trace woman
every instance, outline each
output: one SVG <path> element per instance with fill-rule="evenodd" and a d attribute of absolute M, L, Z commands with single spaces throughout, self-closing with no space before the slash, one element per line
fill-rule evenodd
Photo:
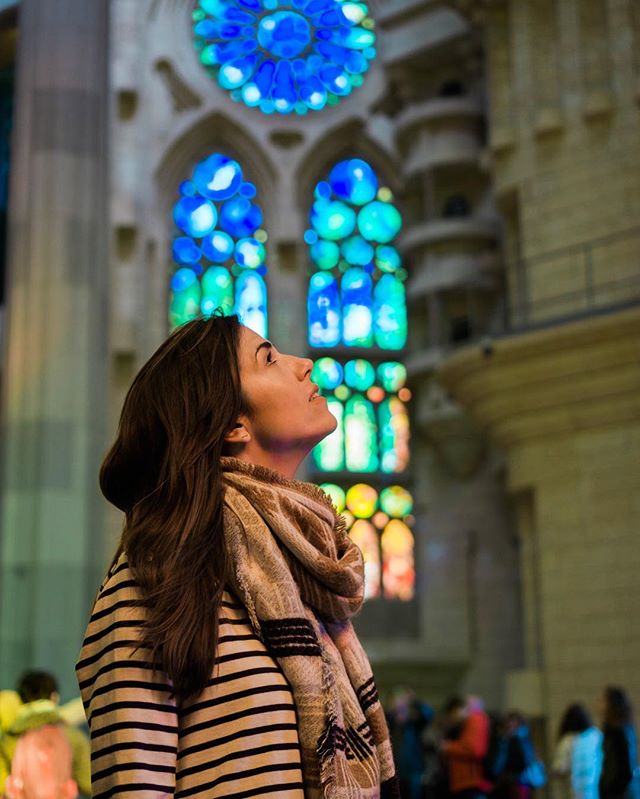
<path fill-rule="evenodd" d="M 600 799 L 638 799 L 637 772 L 638 768 L 637 755 L 637 740 L 632 721 L 632 709 L 630 701 L 624 690 L 618 687 L 606 686 L 599 699 L 599 709 L 602 720 L 603 742 L 603 763 L 599 786 Z"/>
<path fill-rule="evenodd" d="M 533 789 L 542 788 L 546 782 L 546 776 L 544 767 L 541 761 L 537 758 L 529 727 L 523 715 L 517 711 L 511 711 L 506 716 L 503 729 L 503 746 L 500 761 L 496 769 L 497 777 L 493 794 L 496 799 L 530 799 Z"/>
<path fill-rule="evenodd" d="M 552 774 L 557 780 L 561 788 L 560 794 L 567 799 L 598 799 L 598 786 L 602 765 L 602 734 L 592 723 L 590 715 L 583 705 L 576 703 L 568 707 L 561 722 L 552 768 Z"/>
<path fill-rule="evenodd" d="M 283 354 L 232 316 L 190 321 L 172 334 L 140 370 L 125 399 L 117 437 L 102 466 L 99 483 L 106 498 L 126 513 L 121 543 L 97 598 L 76 670 L 92 733 L 94 797 L 187 797 L 372 798 L 398 795 L 387 728 L 366 656 L 349 621 L 363 602 L 363 560 L 326 495 L 317 487 L 293 480 L 296 470 L 311 448 L 334 429 L 336 422 L 310 379 L 312 361 Z"/>

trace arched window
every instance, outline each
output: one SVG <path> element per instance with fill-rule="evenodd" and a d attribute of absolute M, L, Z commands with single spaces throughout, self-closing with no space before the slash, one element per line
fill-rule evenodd
<path fill-rule="evenodd" d="M 314 449 L 312 456 L 314 470 L 332 481 L 322 485 L 344 517 L 352 538 L 364 552 L 367 599 L 412 599 L 415 585 L 412 501 L 410 493 L 401 485 L 385 486 L 391 474 L 401 480 L 410 463 L 410 436 L 407 404 L 412 396 L 406 385 L 406 369 L 398 358 L 408 339 L 404 282 L 406 275 L 400 255 L 393 243 L 403 224 L 389 189 L 380 186 L 375 170 L 362 159 L 349 159 L 336 164 L 326 181 L 318 182 L 310 215 L 311 225 L 305 236 L 314 270 L 309 279 L 308 300 L 308 339 L 312 354 L 320 354 L 314 364 L 312 380 L 317 383 L 337 421 L 337 429 Z M 343 356 L 348 348 L 358 348 L 351 358 Z"/>
<path fill-rule="evenodd" d="M 180 197 L 173 207 L 173 218 L 180 233 L 174 238 L 172 252 L 177 268 L 171 279 L 169 319 L 172 329 L 200 315 L 208 316 L 216 312 L 237 313 L 244 324 L 263 336 L 267 336 L 267 289 L 263 278 L 266 273 L 265 231 L 261 229 L 263 217 L 261 209 L 254 201 L 256 189 L 252 183 L 245 181 L 241 167 L 236 161 L 216 152 L 197 164 L 190 179 L 183 182 L 179 188 Z"/>
<path fill-rule="evenodd" d="M 362 159 L 350 159 L 339 163 L 331 171 L 328 180 L 317 183 L 310 217 L 311 227 L 305 234 L 312 261 L 318 269 L 310 278 L 308 297 L 308 338 L 311 347 L 334 347 L 340 344 L 349 347 L 370 347 L 375 345 L 381 349 L 400 350 L 405 346 L 407 337 L 407 320 L 404 284 L 407 272 L 402 268 L 400 254 L 391 243 L 399 233 L 402 225 L 401 215 L 393 204 L 390 190 L 380 185 L 373 169 Z"/>

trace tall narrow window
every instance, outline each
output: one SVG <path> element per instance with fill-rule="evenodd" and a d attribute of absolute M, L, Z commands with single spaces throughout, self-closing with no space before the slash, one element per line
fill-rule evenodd
<path fill-rule="evenodd" d="M 174 238 L 172 252 L 176 269 L 171 279 L 169 319 L 172 329 L 200 315 L 209 316 L 214 313 L 237 313 L 244 324 L 263 336 L 267 336 L 267 291 L 264 279 L 266 272 L 265 231 L 261 229 L 263 217 L 260 207 L 254 202 L 256 187 L 244 179 L 241 165 L 223 154 L 215 153 L 197 164 L 190 179 L 183 182 L 179 188 L 180 196 L 173 208 L 173 217 L 179 232 Z"/>
<path fill-rule="evenodd" d="M 403 224 L 389 188 L 380 186 L 377 174 L 367 162 L 356 158 L 336 163 L 327 180 L 318 182 L 310 215 L 310 228 L 305 235 L 313 268 L 308 288 L 308 340 L 312 354 L 318 353 L 312 374 L 338 423 L 336 430 L 313 450 L 313 464 L 320 478 L 331 479 L 322 485 L 344 517 L 352 538 L 364 553 L 367 599 L 409 600 L 413 597 L 415 580 L 412 504 L 411 494 L 401 485 L 385 485 L 389 479 L 402 480 L 410 466 L 410 436 L 407 404 L 412 396 L 406 384 L 406 369 L 399 359 L 407 339 L 407 318 L 404 283 L 406 276 L 399 253 L 393 243 Z"/>

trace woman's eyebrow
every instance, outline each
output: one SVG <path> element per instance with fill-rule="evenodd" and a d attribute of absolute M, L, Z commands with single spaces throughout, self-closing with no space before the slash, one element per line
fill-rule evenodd
<path fill-rule="evenodd" d="M 272 349 L 273 347 L 272 343 L 270 341 L 266 340 L 259 344 L 255 352 L 255 358 L 257 362 L 257 359 L 258 353 L 261 349 L 266 348 Z"/>

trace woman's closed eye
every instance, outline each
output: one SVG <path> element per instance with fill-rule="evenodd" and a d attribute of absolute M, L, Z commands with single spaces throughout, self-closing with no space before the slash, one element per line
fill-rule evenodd
<path fill-rule="evenodd" d="M 273 353 L 271 349 L 269 349 L 267 353 L 266 363 L 269 365 L 273 364 L 277 362 L 277 359 L 273 357 Z"/>

